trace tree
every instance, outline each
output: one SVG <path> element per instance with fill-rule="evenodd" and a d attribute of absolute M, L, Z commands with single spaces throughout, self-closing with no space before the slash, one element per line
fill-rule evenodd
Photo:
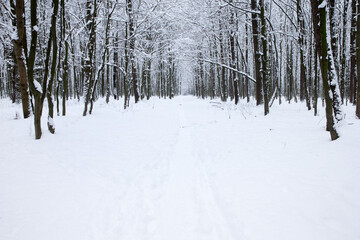
<path fill-rule="evenodd" d="M 97 21 L 96 23 L 97 15 L 97 0 L 92 1 L 88 0 L 86 3 L 87 9 L 86 8 L 87 14 L 86 18 L 87 22 L 86 28 L 89 32 L 89 36 L 85 52 L 85 57 L 84 61 L 85 65 L 84 67 L 85 77 L 85 83 L 84 90 L 85 100 L 85 105 L 83 113 L 83 117 L 87 115 L 88 105 L 90 102 L 92 94 L 95 81 L 94 76 L 94 60 L 96 52 L 96 29 Z"/>
<path fill-rule="evenodd" d="M 351 16 L 351 20 L 350 41 L 350 79 L 349 98 L 350 102 L 354 104 L 356 103 L 356 82 L 355 69 L 357 60 L 356 57 L 356 27 L 357 19 L 356 4 L 356 0 L 352 0 L 351 7 L 352 14 Z"/>
<path fill-rule="evenodd" d="M 28 87 L 27 69 L 26 65 L 27 59 L 27 47 L 26 38 L 25 15 L 25 11 L 24 0 L 16 0 L 16 6 L 14 6 L 13 0 L 11 2 L 12 7 L 15 8 L 16 15 L 17 39 L 13 39 L 14 51 L 20 77 L 20 88 L 22 103 L 23 114 L 24 118 L 28 118 L 30 115 L 30 105 Z"/>
<path fill-rule="evenodd" d="M 360 58 L 360 18 L 358 15 L 357 20 L 357 27 L 356 40 L 357 48 L 356 52 L 358 61 L 357 62 L 357 93 L 356 110 L 356 115 L 359 119 L 360 117 L 360 60 L 359 62 Z M 360 11 L 360 1 L 358 0 L 357 1 L 357 12 L 359 15 Z"/>
<path fill-rule="evenodd" d="M 298 42 L 300 50 L 300 99 L 302 102 L 305 98 L 308 110 L 312 109 L 311 108 L 310 102 L 307 85 L 307 78 L 306 73 L 307 73 L 305 60 L 304 51 L 305 45 L 304 41 L 305 31 L 305 27 L 304 16 L 301 5 L 301 0 L 297 0 L 297 8 L 298 28 L 299 35 L 298 38 Z"/>
<path fill-rule="evenodd" d="M 256 81 L 256 104 L 259 105 L 262 103 L 262 78 L 260 70 L 261 66 L 261 56 L 260 52 L 259 33 L 259 22 L 258 17 L 259 13 L 257 4 L 257 0 L 251 0 L 252 16 L 252 23 L 253 43 L 254 55 L 255 67 L 255 71 L 254 73 Z"/>
<path fill-rule="evenodd" d="M 342 48 L 341 55 L 341 71 L 340 82 L 339 84 L 342 103 L 344 103 L 345 93 L 345 87 L 346 67 L 346 62 L 347 56 L 346 48 L 347 28 L 347 17 L 349 0 L 344 0 L 343 12 L 342 19 L 343 17 L 343 22 L 342 31 L 343 29 L 342 36 L 342 41 L 341 50 Z"/>
<path fill-rule="evenodd" d="M 268 94 L 269 88 L 268 83 L 269 85 L 268 72 L 268 52 L 267 33 L 266 26 L 265 11 L 265 7 L 264 0 L 260 0 L 260 7 L 261 11 L 260 15 L 261 21 L 262 46 L 263 50 L 262 57 L 262 77 L 263 93 L 264 111 L 264 115 L 267 115 L 269 112 L 269 98 Z"/>
<path fill-rule="evenodd" d="M 134 95 L 135 101 L 136 104 L 139 100 L 138 86 L 137 79 L 137 71 L 136 67 L 135 54 L 134 55 L 136 41 L 135 30 L 135 24 L 133 4 L 132 0 L 126 0 L 126 8 L 128 16 L 128 26 L 129 36 L 128 34 L 129 40 L 129 46 L 128 44 L 129 52 L 129 56 L 131 68 L 131 78 Z"/>
<path fill-rule="evenodd" d="M 326 0 L 311 0 L 312 13 L 314 32 L 314 36 L 316 43 L 316 47 L 319 58 L 320 65 L 323 85 L 323 90 L 325 98 L 326 104 L 327 132 L 329 130 L 332 140 L 335 140 L 340 137 L 336 127 L 335 118 L 338 121 L 342 120 L 342 114 L 340 106 L 340 99 L 336 76 L 336 71 L 334 65 L 334 61 L 332 55 L 331 47 L 327 30 L 327 7 Z M 334 119 L 333 112 L 334 110 L 335 119 Z M 331 91 L 332 95 L 329 95 Z"/>

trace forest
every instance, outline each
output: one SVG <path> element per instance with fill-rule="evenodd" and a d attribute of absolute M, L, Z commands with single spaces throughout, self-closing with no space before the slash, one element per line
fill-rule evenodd
<path fill-rule="evenodd" d="M 360 0 L 0 0 L 0 240 L 278 240 L 360 240 L 360 224 Z"/>
<path fill-rule="evenodd" d="M 34 114 L 35 138 L 41 139 L 41 120 L 44 102 L 48 105 L 48 130 L 55 133 L 54 114 L 66 116 L 68 99 L 76 99 L 84 101 L 83 115 L 92 114 L 94 102 L 100 98 L 106 98 L 106 102 L 120 100 L 119 105 L 126 109 L 131 101 L 136 102 L 155 97 L 172 99 L 175 95 L 189 94 L 204 98 L 219 98 L 223 101 L 249 101 L 254 98 L 257 105 L 263 105 L 265 115 L 269 114 L 273 101 L 304 102 L 307 108 L 317 114 L 319 98 L 326 108 L 327 128 L 333 141 L 339 137 L 336 126 L 343 118 L 341 105 L 348 104 L 356 105 L 356 115 L 360 117 L 359 95 L 360 55 L 360 18 L 356 18 L 360 8 L 357 0 L 296 0 L 253 0 L 249 1 L 213 0 L 180 1 L 172 0 L 78 0 L 74 1 L 58 0 L 8 0 L 1 1 L 0 24 L 0 96 L 22 104 L 24 119 Z"/>

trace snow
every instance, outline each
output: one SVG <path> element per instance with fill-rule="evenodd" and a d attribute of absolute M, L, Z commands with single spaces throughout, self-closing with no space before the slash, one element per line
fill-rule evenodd
<path fill-rule="evenodd" d="M 48 117 L 48 124 L 53 127 L 55 127 L 54 119 L 49 116 Z"/>
<path fill-rule="evenodd" d="M 325 8 L 327 5 L 327 1 L 325 0 L 323 0 L 319 6 L 317 7 L 320 9 Z"/>
<path fill-rule="evenodd" d="M 40 83 L 36 80 L 34 80 L 34 84 L 35 88 L 38 92 L 42 93 L 42 87 Z"/>
<path fill-rule="evenodd" d="M 257 240 L 302 240 L 306 239 L 327 240 L 360 239 L 360 168 L 358 139 L 360 135 L 360 120 L 356 119 L 353 106 L 343 107 L 346 115 L 340 140 L 332 141 L 325 129 L 324 109 L 320 109 L 319 116 L 314 117 L 312 111 L 306 111 L 305 103 L 274 105 L 269 115 L 263 117 L 263 107 L 241 102 L 237 107 L 232 103 L 222 103 L 218 100 L 202 100 L 192 97 L 177 97 L 172 100 L 160 100 L 156 98 L 133 105 L 126 110 L 121 110 L 122 102 L 112 101 L 108 106 L 103 98 L 95 103 L 93 116 L 81 117 L 83 103 L 75 101 L 68 101 L 67 117 L 56 117 L 57 131 L 54 136 L 48 132 L 46 126 L 46 114 L 42 117 L 43 135 L 41 140 L 34 140 L 33 119 L 14 119 L 17 112 L 21 112 L 20 105 L 12 104 L 7 100 L 0 100 L 0 233 L 0 239 L 13 240 L 64 240 L 105 240 L 119 239 L 130 240 L 202 240 L 234 239 Z"/>

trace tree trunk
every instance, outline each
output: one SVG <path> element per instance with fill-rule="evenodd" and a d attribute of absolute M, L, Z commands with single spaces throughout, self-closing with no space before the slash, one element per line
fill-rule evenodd
<path fill-rule="evenodd" d="M 299 34 L 298 41 L 300 49 L 300 101 L 306 100 L 306 105 L 309 111 L 311 108 L 309 96 L 307 86 L 306 66 L 304 52 L 305 45 L 304 41 L 305 29 L 304 16 L 302 10 L 301 4 L 301 0 L 297 0 L 297 14 L 298 22 Z"/>
<path fill-rule="evenodd" d="M 338 25 L 337 20 L 338 16 L 337 16 L 336 12 L 338 1 L 334 0 L 328 0 L 329 6 L 329 11 L 330 39 L 331 47 L 333 55 L 334 61 L 334 65 L 337 75 L 339 71 L 338 52 Z M 338 79 L 338 74 L 337 77 Z"/>
<path fill-rule="evenodd" d="M 220 54 L 220 60 L 222 65 L 226 64 L 225 63 L 224 61 L 225 55 L 225 53 L 223 41 L 223 32 L 221 20 L 219 20 L 219 27 L 220 31 L 219 36 Z M 221 66 L 221 99 L 222 101 L 226 101 L 227 99 L 227 95 L 225 77 L 225 67 Z"/>
<path fill-rule="evenodd" d="M 14 48 L 14 52 L 17 64 L 20 77 L 20 89 L 22 104 L 23 116 L 26 120 L 30 115 L 30 102 L 29 98 L 27 73 L 26 60 L 27 51 L 26 44 L 26 36 L 25 17 L 24 19 L 25 13 L 24 0 L 16 0 L 16 6 L 15 13 L 16 11 L 16 16 L 18 39 L 14 39 L 13 42 Z M 10 2 L 13 3 L 13 1 Z"/>
<path fill-rule="evenodd" d="M 356 111 L 356 115 L 359 119 L 360 117 L 360 18 L 358 15 L 357 19 L 357 32 L 356 37 L 357 51 L 356 49 L 357 57 L 357 92 Z M 357 11 L 359 15 L 360 12 L 360 1 L 358 0 L 357 1 Z"/>
<path fill-rule="evenodd" d="M 134 51 L 135 49 L 135 39 L 136 41 L 135 34 L 133 8 L 133 4 L 132 0 L 127 0 L 126 3 L 126 8 L 128 16 L 129 32 L 129 55 L 131 67 L 131 77 L 133 88 L 135 103 L 139 102 L 139 97 L 137 79 L 137 73 L 135 57 Z"/>
<path fill-rule="evenodd" d="M 54 83 L 55 74 L 57 63 L 56 64 L 58 48 L 57 48 L 56 27 L 56 17 L 58 9 L 58 0 L 54 0 L 54 11 L 51 29 L 51 36 L 49 40 L 50 41 L 52 41 L 53 49 L 53 54 L 51 70 L 49 84 L 47 88 L 47 92 L 46 92 L 49 110 L 48 117 L 48 129 L 53 135 L 55 132 L 55 127 L 53 119 L 54 117 L 53 105 L 54 106 L 52 97 L 53 81 Z"/>
<path fill-rule="evenodd" d="M 235 40 L 235 30 L 233 29 L 236 29 L 235 18 L 233 9 L 231 7 L 230 12 L 230 19 L 229 23 L 230 27 L 229 38 L 230 44 L 231 60 L 230 67 L 234 69 L 236 69 L 236 65 Z M 240 79 L 236 79 L 236 73 L 235 71 L 231 71 L 230 77 L 231 75 L 230 83 L 228 84 L 233 85 L 234 92 L 235 104 L 237 104 L 239 100 L 238 83 L 237 81 Z M 229 1 L 232 3 L 232 0 Z"/>
<path fill-rule="evenodd" d="M 328 40 L 327 31 L 327 19 L 326 0 L 320 0 L 320 3 L 316 0 L 311 0 L 312 14 L 314 31 L 314 35 L 316 42 L 317 50 L 319 57 L 321 72 L 323 83 L 323 88 L 326 106 L 327 130 L 330 132 L 331 140 L 336 140 L 339 136 L 335 124 L 333 114 L 333 100 L 330 94 L 331 89 L 329 83 L 334 82 L 330 78 L 335 77 L 329 73 L 331 62 L 333 59 L 329 52 L 328 48 L 330 48 Z"/>
<path fill-rule="evenodd" d="M 269 112 L 269 98 L 268 94 L 269 90 L 268 69 L 268 53 L 266 25 L 265 14 L 265 7 L 264 0 L 260 0 L 260 4 L 261 12 L 260 16 L 261 18 L 261 23 L 262 43 L 263 47 L 262 62 L 262 79 L 263 87 L 264 107 L 264 115 L 267 115 Z"/>
<path fill-rule="evenodd" d="M 343 27 L 342 42 L 342 46 L 341 65 L 341 72 L 340 87 L 340 91 L 342 103 L 344 103 L 345 92 L 345 88 L 346 68 L 346 58 L 347 60 L 346 53 L 346 46 L 347 30 L 347 26 L 346 28 L 347 22 L 347 13 L 349 0 L 344 0 L 343 19 Z"/>
<path fill-rule="evenodd" d="M 356 78 L 355 74 L 356 60 L 357 62 L 356 55 L 356 24 L 357 20 L 356 4 L 356 0 L 352 0 L 351 8 L 352 10 L 351 22 L 350 41 L 350 80 L 349 99 L 351 103 L 355 104 L 356 102 Z"/>
<path fill-rule="evenodd" d="M 87 13 L 88 25 L 87 27 L 90 33 L 89 36 L 88 45 L 86 51 L 84 71 L 85 73 L 85 83 L 84 90 L 85 100 L 85 104 L 83 113 L 83 117 L 87 115 L 88 108 L 88 104 L 89 104 L 91 99 L 93 86 L 95 81 L 94 76 L 94 63 L 93 63 L 95 55 L 96 33 L 96 22 L 97 4 L 97 0 L 94 0 L 93 5 L 92 7 L 90 1 L 87 2 Z M 92 10 L 93 12 L 90 11 Z"/>
<path fill-rule="evenodd" d="M 262 78 L 260 70 L 261 66 L 261 56 L 260 52 L 259 35 L 259 23 L 258 14 L 256 13 L 252 13 L 252 27 L 253 37 L 254 51 L 255 71 L 254 76 L 256 80 L 256 104 L 259 105 L 262 103 Z M 258 12 L 257 1 L 258 0 L 251 0 L 251 7 L 252 11 L 254 11 Z"/>
<path fill-rule="evenodd" d="M 319 83 L 318 74 L 318 63 L 317 54 L 315 50 L 314 56 L 315 54 L 314 63 L 314 70 L 315 74 L 314 81 L 313 98 L 313 104 L 314 112 L 314 116 L 317 116 L 318 112 L 318 106 L 317 108 L 318 102 L 318 81 Z"/>
<path fill-rule="evenodd" d="M 61 33 L 62 43 L 65 39 L 65 55 L 63 62 L 63 75 L 62 79 L 63 84 L 62 103 L 62 115 L 65 116 L 66 114 L 66 101 L 68 98 L 68 76 L 69 66 L 68 62 L 69 44 L 67 39 L 66 41 L 65 38 L 66 23 L 65 18 L 65 1 L 61 0 L 61 23 L 62 21 Z"/>

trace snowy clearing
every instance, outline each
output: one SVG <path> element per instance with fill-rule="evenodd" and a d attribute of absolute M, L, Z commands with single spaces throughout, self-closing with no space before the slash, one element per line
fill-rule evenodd
<path fill-rule="evenodd" d="M 43 139 L 34 141 L 33 120 L 14 119 L 21 114 L 21 107 L 4 99 L 0 100 L 0 239 L 5 240 L 142 240 L 241 240 L 345 240 L 360 239 L 360 120 L 355 119 L 354 106 L 345 107 L 346 119 L 341 129 L 342 136 L 339 140 L 331 142 L 328 132 L 324 131 L 325 121 L 323 110 L 318 117 L 305 110 L 305 104 L 284 104 L 272 107 L 270 115 L 263 117 L 263 106 L 241 103 L 236 107 L 231 103 L 221 103 L 217 100 L 200 100 L 193 97 L 177 97 L 172 101 L 153 98 L 122 111 L 122 102 L 112 102 L 108 105 L 101 99 L 95 104 L 93 116 L 82 117 L 83 103 L 69 102 L 67 117 L 55 117 L 56 134 L 52 135 L 47 131 L 46 122 L 47 109 L 43 109 Z"/>

